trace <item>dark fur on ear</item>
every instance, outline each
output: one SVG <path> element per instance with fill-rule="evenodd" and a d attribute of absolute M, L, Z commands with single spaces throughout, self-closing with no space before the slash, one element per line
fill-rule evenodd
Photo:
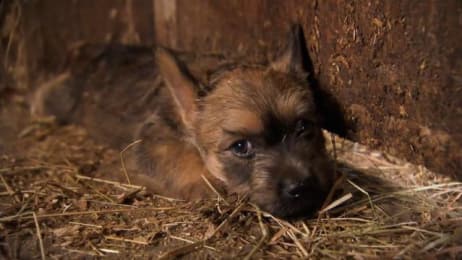
<path fill-rule="evenodd" d="M 197 96 L 197 84 L 194 80 L 169 50 L 159 47 L 155 53 L 155 58 L 161 74 L 169 90 L 184 125 L 189 128 L 194 120 L 195 114 L 197 110 L 196 102 Z"/>
<path fill-rule="evenodd" d="M 304 45 L 303 28 L 297 24 L 292 26 L 288 36 L 287 45 L 285 49 L 270 65 L 273 70 L 278 71 L 285 73 L 299 75 L 303 75 L 307 76 L 308 71 L 306 66 L 304 63 L 304 50 L 306 49 Z"/>
<path fill-rule="evenodd" d="M 306 41 L 303 32 L 303 28 L 298 24 L 294 24 L 289 33 L 287 47 L 283 52 L 275 61 L 270 64 L 273 70 L 289 73 L 302 80 L 307 80 L 314 95 L 314 99 L 322 124 L 323 128 L 336 133 L 343 137 L 347 136 L 347 125 L 342 108 L 334 96 L 324 89 L 322 89 L 318 81 L 314 76 L 314 67 L 312 61 L 305 44 Z"/>

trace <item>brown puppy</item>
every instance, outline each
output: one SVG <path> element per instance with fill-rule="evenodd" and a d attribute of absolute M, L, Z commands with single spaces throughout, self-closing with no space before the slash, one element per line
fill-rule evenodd
<path fill-rule="evenodd" d="M 249 195 L 250 199 L 264 210 L 282 217 L 291 217 L 310 214 L 320 207 L 333 182 L 334 174 L 324 147 L 324 140 L 318 121 L 312 93 L 303 70 L 299 27 L 293 27 L 287 50 L 277 59 L 268 66 L 254 65 L 236 66 L 214 73 L 205 85 L 192 78 L 170 51 L 159 48 L 155 55 L 156 68 L 154 73 L 146 76 L 142 84 L 138 81 L 125 84 L 96 81 L 94 76 L 69 76 L 40 88 L 36 96 L 35 110 L 53 114 L 62 121 L 76 122 L 87 126 L 94 136 L 104 140 L 121 138 L 125 141 L 141 139 L 141 143 L 136 146 L 137 167 L 141 173 L 136 176 L 137 181 L 165 195 L 193 199 L 209 196 L 211 192 L 201 176 L 207 177 L 216 188 L 223 188 L 228 192 Z M 115 110 L 125 110 L 113 119 L 106 111 Z M 70 99 L 64 102 L 55 100 L 64 98 Z"/>

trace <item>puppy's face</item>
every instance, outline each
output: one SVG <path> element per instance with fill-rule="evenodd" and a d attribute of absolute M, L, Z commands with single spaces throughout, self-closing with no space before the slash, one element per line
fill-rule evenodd
<path fill-rule="evenodd" d="M 245 67 L 233 69 L 222 73 L 211 84 L 211 91 L 205 97 L 199 98 L 196 94 L 196 84 L 184 72 L 171 54 L 162 49 L 157 52 L 157 59 L 160 71 L 169 89 L 190 140 L 194 143 L 201 155 L 205 165 L 212 175 L 221 180 L 230 191 L 249 195 L 252 201 L 265 210 L 282 217 L 293 217 L 312 214 L 320 206 L 331 187 L 334 175 L 324 148 L 324 140 L 316 116 L 313 96 L 305 78 L 302 60 L 301 29 L 296 26 L 291 33 L 287 50 L 267 67 Z"/>
<path fill-rule="evenodd" d="M 225 74 L 215 83 L 214 90 L 200 102 L 194 126 L 196 141 L 202 149 L 205 163 L 210 172 L 225 183 L 230 191 L 249 194 L 251 200 L 265 210 L 282 217 L 310 214 L 320 206 L 331 186 L 333 173 L 325 151 L 322 133 L 316 119 L 313 98 L 306 82 L 288 74 L 270 68 L 234 69 Z"/>

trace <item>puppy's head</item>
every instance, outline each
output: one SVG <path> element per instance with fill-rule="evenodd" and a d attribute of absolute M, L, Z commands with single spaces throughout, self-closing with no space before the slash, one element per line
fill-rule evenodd
<path fill-rule="evenodd" d="M 157 56 L 160 69 L 167 83 L 184 124 L 191 134 L 192 140 L 199 150 L 210 173 L 225 183 L 229 191 L 249 195 L 252 201 L 270 213 L 283 217 L 293 217 L 311 214 L 320 207 L 332 184 L 334 174 L 324 147 L 324 139 L 316 115 L 314 101 L 303 70 L 300 46 L 299 31 L 294 29 L 287 49 L 282 55 L 267 67 L 238 67 L 222 73 L 213 81 L 210 93 L 201 98 L 196 97 L 194 82 L 183 74 L 171 55 L 164 51 L 158 51 Z"/>

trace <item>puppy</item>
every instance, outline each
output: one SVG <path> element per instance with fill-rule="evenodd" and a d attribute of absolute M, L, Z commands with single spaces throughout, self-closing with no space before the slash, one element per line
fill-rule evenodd
<path fill-rule="evenodd" d="M 54 115 L 59 121 L 77 123 L 86 126 L 91 134 L 104 142 L 128 145 L 133 140 L 142 140 L 136 147 L 136 167 L 139 171 L 134 178 L 138 183 L 146 186 L 163 195 L 189 199 L 203 198 L 213 195 L 203 178 L 207 178 L 215 188 L 230 193 L 247 194 L 252 202 L 274 215 L 287 218 L 309 215 L 320 207 L 333 183 L 334 173 L 326 151 L 312 92 L 307 80 L 307 72 L 303 70 L 302 55 L 301 28 L 296 26 L 291 30 L 287 49 L 276 59 L 268 65 L 235 65 L 216 70 L 204 81 L 193 77 L 171 51 L 161 48 L 155 50 L 154 67 L 149 60 L 133 62 L 128 57 L 132 54 L 122 52 L 85 69 L 63 75 L 58 79 L 39 88 L 32 106 L 35 112 Z M 103 66 L 105 73 L 98 72 Z"/>

